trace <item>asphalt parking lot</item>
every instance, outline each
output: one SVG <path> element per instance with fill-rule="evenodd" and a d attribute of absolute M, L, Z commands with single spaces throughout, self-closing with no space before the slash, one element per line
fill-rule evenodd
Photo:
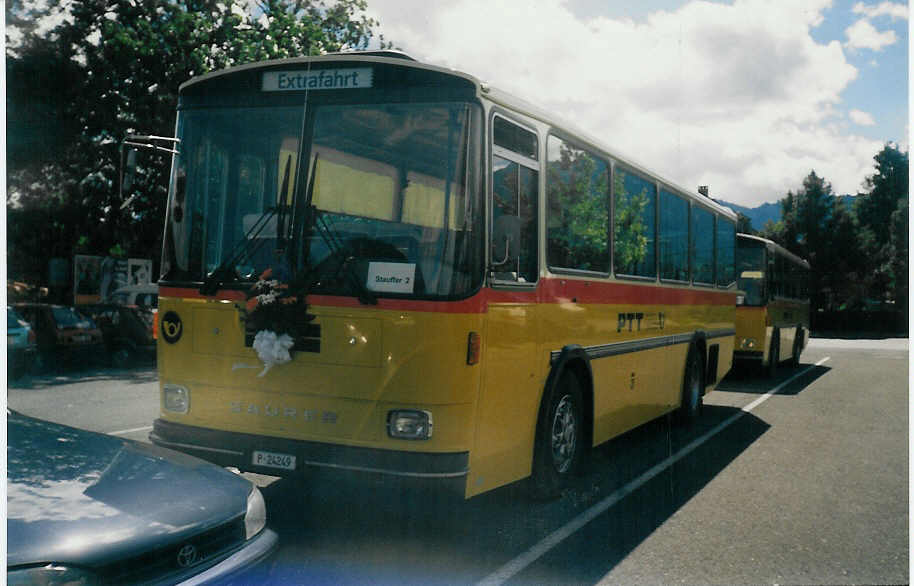
<path fill-rule="evenodd" d="M 257 579 L 269 583 L 362 583 L 671 584 L 880 584 L 909 582 L 908 453 L 908 340 L 812 340 L 798 369 L 783 368 L 776 380 L 730 374 L 707 399 L 700 422 L 684 429 L 663 418 L 597 448 L 591 469 L 555 502 L 529 502 L 520 486 L 506 486 L 463 503 L 385 482 L 320 473 L 304 484 L 259 477 L 269 509 L 269 523 L 281 536 L 281 550 L 257 571 Z M 144 441 L 158 410 L 158 384 L 153 368 L 126 370 L 101 369 L 17 380 L 8 386 L 8 405 L 27 414 Z"/>

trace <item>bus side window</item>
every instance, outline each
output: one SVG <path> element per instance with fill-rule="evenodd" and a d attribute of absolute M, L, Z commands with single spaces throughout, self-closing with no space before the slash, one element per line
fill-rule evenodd
<path fill-rule="evenodd" d="M 614 211 L 613 226 L 614 241 L 613 248 L 613 260 L 614 272 L 621 275 L 656 278 L 656 185 L 647 179 L 617 166 L 613 182 Z"/>
<path fill-rule="evenodd" d="M 494 134 L 495 141 L 492 163 L 492 219 L 491 262 L 492 276 L 495 280 L 522 283 L 535 283 L 538 277 L 537 231 L 538 219 L 538 164 L 532 157 L 536 156 L 536 135 L 496 116 Z"/>

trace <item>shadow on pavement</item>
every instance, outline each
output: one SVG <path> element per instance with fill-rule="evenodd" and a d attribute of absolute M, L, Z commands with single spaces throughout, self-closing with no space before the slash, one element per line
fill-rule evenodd
<path fill-rule="evenodd" d="M 783 366 L 779 369 L 776 377 L 772 379 L 762 374 L 743 371 L 732 371 L 717 385 L 716 389 L 727 392 L 753 394 L 765 394 L 792 377 L 808 368 L 810 370 L 779 390 L 777 394 L 782 395 L 798 395 L 814 382 L 829 372 L 831 368 L 827 366 L 818 366 L 802 363 L 796 367 Z"/>
<path fill-rule="evenodd" d="M 121 369 L 104 367 L 73 368 L 53 373 L 45 373 L 27 374 L 15 380 L 8 380 L 8 388 L 22 389 L 26 390 L 31 389 L 38 390 L 55 386 L 96 381 L 106 381 L 113 380 L 120 381 L 126 384 L 140 384 L 154 382 L 159 378 L 154 364 Z"/>
<path fill-rule="evenodd" d="M 465 501 L 430 490 L 414 489 L 388 479 L 320 472 L 303 482 L 281 479 L 262 489 L 268 505 L 269 525 L 280 534 L 281 551 L 258 569 L 257 580 L 270 583 L 401 584 L 448 584 L 476 582 L 602 500 L 740 411 L 734 407 L 705 406 L 701 419 L 690 427 L 676 426 L 665 416 L 594 449 L 589 472 L 579 477 L 555 502 L 530 501 L 522 481 Z M 629 494 L 515 579 L 523 583 L 594 583 L 703 488 L 769 428 L 768 424 L 748 413 Z"/>

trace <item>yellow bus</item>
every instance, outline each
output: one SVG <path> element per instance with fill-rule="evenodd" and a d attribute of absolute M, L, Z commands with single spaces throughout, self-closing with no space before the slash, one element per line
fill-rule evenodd
<path fill-rule="evenodd" d="M 779 364 L 789 359 L 791 365 L 797 366 L 808 341 L 810 330 L 810 305 L 808 285 L 809 263 L 770 240 L 740 232 L 737 236 L 737 253 L 738 288 L 743 293 L 737 298 L 736 321 L 736 333 L 737 347 L 733 356 L 739 365 L 764 368 L 770 376 L 775 377 Z"/>
<path fill-rule="evenodd" d="M 568 477 L 583 467 L 591 448 L 650 420 L 677 410 L 686 420 L 699 414 L 703 396 L 731 368 L 735 331 L 735 214 L 712 200 L 671 183 L 552 116 L 469 75 L 425 64 L 393 51 L 326 55 L 245 65 L 195 78 L 180 87 L 159 299 L 161 413 L 150 436 L 153 442 L 248 471 L 284 477 L 322 468 L 404 477 L 452 488 L 466 498 L 527 477 L 536 495 L 557 495 Z"/>

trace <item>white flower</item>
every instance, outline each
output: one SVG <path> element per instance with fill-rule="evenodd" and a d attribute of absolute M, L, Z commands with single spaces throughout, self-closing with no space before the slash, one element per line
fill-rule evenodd
<path fill-rule="evenodd" d="M 271 292 L 266 294 L 258 295 L 257 298 L 258 302 L 262 304 L 269 304 L 275 302 L 276 298 L 276 294 Z"/>
<path fill-rule="evenodd" d="M 254 284 L 254 289 L 260 291 L 269 291 L 274 292 L 278 288 L 280 284 L 278 280 L 259 280 Z"/>
<path fill-rule="evenodd" d="M 259 358 L 264 364 L 264 369 L 258 376 L 263 377 L 271 367 L 289 362 L 291 359 L 290 349 L 294 346 L 294 340 L 287 334 L 278 335 L 274 332 L 269 330 L 260 330 L 255 336 L 253 344 L 253 348 L 257 353 Z"/>

